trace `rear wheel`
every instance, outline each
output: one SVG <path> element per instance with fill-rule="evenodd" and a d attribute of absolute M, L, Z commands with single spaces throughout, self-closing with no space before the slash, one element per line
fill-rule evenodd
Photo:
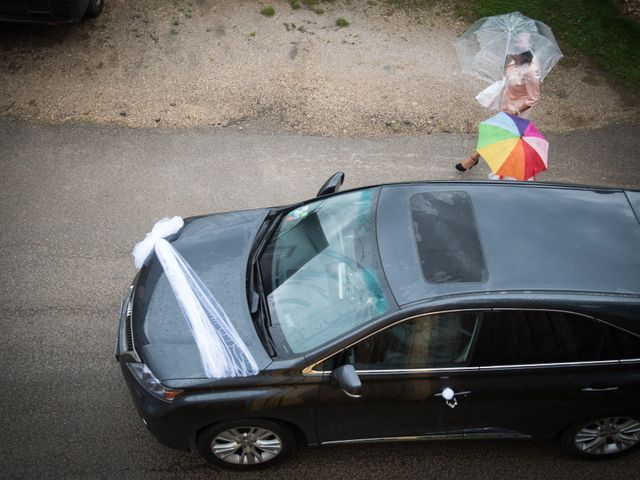
<path fill-rule="evenodd" d="M 89 0 L 87 8 L 84 14 L 89 17 L 97 17 L 102 11 L 104 7 L 104 0 Z"/>
<path fill-rule="evenodd" d="M 584 458 L 601 459 L 610 458 L 631 452 L 640 446 L 640 421 L 638 417 L 624 416 L 613 416 L 591 419 L 575 423 L 564 432 L 561 438 L 563 449 L 570 453 Z"/>
<path fill-rule="evenodd" d="M 211 463 L 227 468 L 237 470 L 249 470 L 267 467 L 280 462 L 290 455 L 295 447 L 295 437 L 289 429 L 277 423 L 265 420 L 255 419 L 220 423 L 207 428 L 197 439 L 197 448 L 201 455 Z"/>

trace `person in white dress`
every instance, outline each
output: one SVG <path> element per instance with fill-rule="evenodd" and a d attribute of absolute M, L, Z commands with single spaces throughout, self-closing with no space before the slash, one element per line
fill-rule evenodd
<path fill-rule="evenodd" d="M 500 102 L 500 111 L 513 115 L 528 118 L 530 111 L 540 100 L 540 85 L 541 79 L 540 70 L 531 52 L 525 50 L 524 52 L 510 55 L 505 66 L 504 75 L 505 81 Z M 465 172 L 477 164 L 481 156 L 477 151 L 455 166 L 458 171 Z M 493 179 L 504 179 L 508 177 L 494 176 L 489 177 Z"/>

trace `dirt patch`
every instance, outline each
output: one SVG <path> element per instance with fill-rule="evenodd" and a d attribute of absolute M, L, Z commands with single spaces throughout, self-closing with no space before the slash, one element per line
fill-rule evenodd
<path fill-rule="evenodd" d="M 447 7 L 447 1 L 417 12 L 391 8 L 384 2 L 323 2 L 321 15 L 307 8 L 294 9 L 285 1 L 272 1 L 276 14 L 268 17 L 259 13 L 266 3 L 253 1 L 157 0 L 109 0 L 101 17 L 66 27 L 6 26 L 0 33 L 0 113 L 54 122 L 87 121 L 114 123 L 135 127 L 248 126 L 269 131 L 288 131 L 324 135 L 392 135 L 471 131 L 487 113 L 473 98 L 484 85 L 460 72 L 452 42 L 467 28 Z M 637 97 L 625 91 L 584 62 L 562 63 L 544 81 L 542 101 L 534 115 L 541 129 L 556 131 L 599 127 L 609 123 L 639 119 L 640 108 Z M 336 19 L 343 17 L 351 24 L 346 28 L 336 26 Z"/>
<path fill-rule="evenodd" d="M 614 3 L 621 12 L 621 13 L 638 22 L 640 22 L 640 0 L 614 0 Z"/>

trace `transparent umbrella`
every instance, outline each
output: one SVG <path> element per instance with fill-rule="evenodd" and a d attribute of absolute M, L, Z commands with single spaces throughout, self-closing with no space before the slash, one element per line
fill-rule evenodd
<path fill-rule="evenodd" d="M 482 18 L 474 23 L 455 43 L 458 56 L 463 72 L 490 83 L 499 81 L 503 78 L 505 65 L 510 55 L 518 54 L 530 51 L 540 71 L 541 81 L 547 75 L 562 56 L 560 49 L 550 28 L 542 22 L 527 17 L 518 12 L 514 12 L 507 14 Z"/>

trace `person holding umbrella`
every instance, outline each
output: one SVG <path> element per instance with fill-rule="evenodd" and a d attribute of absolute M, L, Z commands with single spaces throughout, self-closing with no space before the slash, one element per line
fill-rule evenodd
<path fill-rule="evenodd" d="M 540 99 L 540 72 L 533 58 L 531 51 L 527 50 L 523 52 L 509 55 L 509 61 L 505 67 L 505 85 L 501 96 L 500 107 L 500 111 L 517 116 L 523 115 L 526 119 L 530 109 L 536 105 Z M 467 171 L 478 163 L 480 154 L 476 151 L 462 162 L 455 165 L 456 169 L 461 172 Z"/>
<path fill-rule="evenodd" d="M 562 55 L 549 28 L 541 22 L 530 19 L 517 12 L 508 14 L 484 18 L 476 22 L 455 44 L 460 62 L 464 72 L 493 83 L 475 97 L 483 106 L 504 112 L 510 115 L 528 117 L 529 110 L 540 101 L 540 83 Z M 477 164 L 481 155 L 476 151 L 463 161 L 454 166 L 458 171 L 465 172 Z"/>

